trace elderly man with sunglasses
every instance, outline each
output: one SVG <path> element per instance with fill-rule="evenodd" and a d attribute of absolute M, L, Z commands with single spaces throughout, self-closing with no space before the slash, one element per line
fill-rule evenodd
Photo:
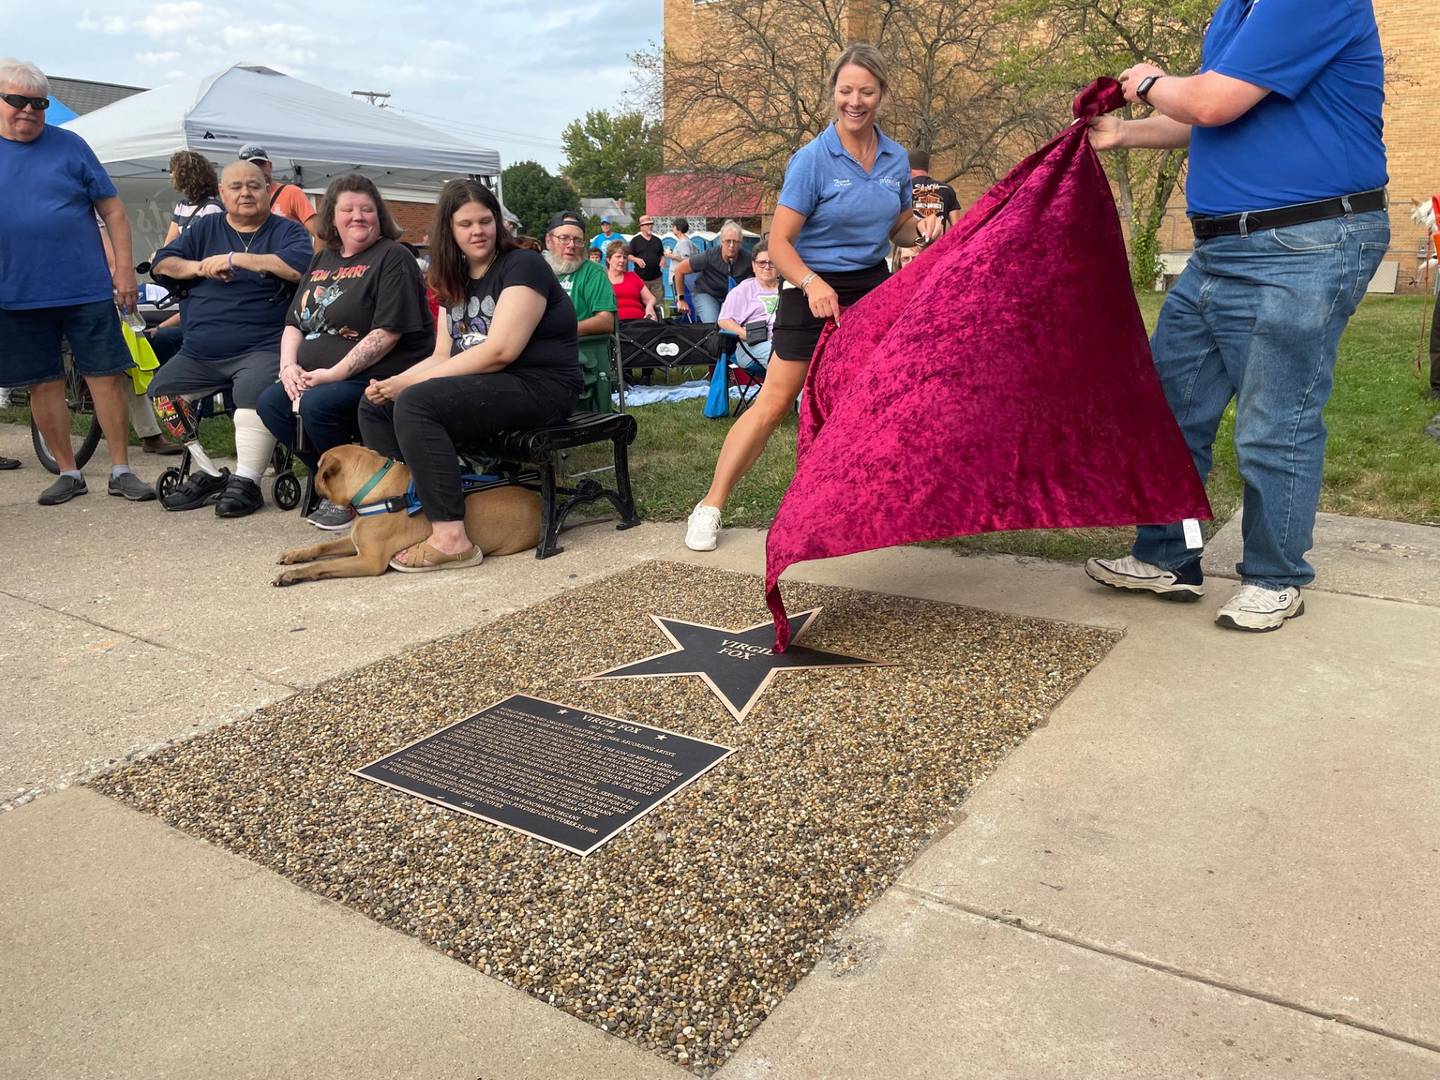
<path fill-rule="evenodd" d="M 313 257 L 310 235 L 302 225 L 272 213 L 264 173 L 251 162 L 235 161 L 221 175 L 220 194 L 225 213 L 204 216 L 154 255 L 152 275 L 182 287 L 187 293 L 180 306 L 185 333 L 182 349 L 159 370 L 148 391 L 155 398 L 201 398 L 223 390 L 233 397 L 237 465 L 234 473 L 211 467 L 202 452 L 195 455 L 199 469 L 161 500 L 167 511 L 193 510 L 213 503 L 217 517 L 245 517 L 264 506 L 259 484 L 277 441 L 257 415 L 259 395 L 278 379 L 281 338 L 295 286 Z M 192 429 L 186 431 L 193 452 L 198 448 Z M 189 428 L 188 410 L 179 410 Z"/>
<path fill-rule="evenodd" d="M 134 309 L 138 290 L 132 266 L 130 224 L 114 186 L 92 150 L 78 135 L 45 124 L 50 103 L 48 78 L 32 63 L 0 58 L 0 245 L 0 386 L 29 388 L 33 419 L 59 465 L 62 475 L 38 497 L 42 505 L 59 505 L 87 492 L 86 483 L 76 464 L 70 441 L 70 418 L 65 396 L 62 339 L 68 341 L 76 370 L 86 379 L 113 463 L 107 492 L 136 502 L 154 498 L 152 489 L 131 472 L 128 462 L 127 370 L 133 366 L 115 308 Z M 114 274 L 108 269 L 95 215 L 104 222 L 116 255 Z M 16 467 L 12 459 L 0 459 L 0 468 Z"/>

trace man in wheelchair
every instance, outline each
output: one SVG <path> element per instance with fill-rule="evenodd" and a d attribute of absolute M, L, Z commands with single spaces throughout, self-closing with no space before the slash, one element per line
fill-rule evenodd
<path fill-rule="evenodd" d="M 194 456 L 197 466 L 188 479 L 161 499 L 166 510 L 190 510 L 214 502 L 218 517 L 243 517 L 264 506 L 259 484 L 276 444 L 255 410 L 261 392 L 278 378 L 280 341 L 294 288 L 313 256 L 312 240 L 303 226 L 271 213 L 264 175 L 254 164 L 237 160 L 223 170 L 220 189 L 226 213 L 204 216 L 154 255 L 151 274 L 158 282 L 185 293 L 180 305 L 185 333 L 182 349 L 158 371 L 147 391 L 153 399 L 179 399 L 176 410 L 189 444 L 195 441 L 193 414 L 183 400 L 227 392 L 233 400 L 237 466 L 234 474 L 212 467 L 202 453 Z"/>

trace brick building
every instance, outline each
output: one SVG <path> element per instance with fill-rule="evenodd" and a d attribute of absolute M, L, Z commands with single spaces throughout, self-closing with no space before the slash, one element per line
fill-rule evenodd
<path fill-rule="evenodd" d="M 1424 230 L 1409 218 L 1413 205 L 1440 190 L 1440 29 L 1432 9 L 1413 0 L 1373 0 L 1387 59 L 1387 102 L 1385 112 L 1385 136 L 1389 158 L 1392 234 L 1391 251 L 1373 287 L 1381 291 L 1417 291 L 1422 288 L 1421 258 L 1426 241 Z M 714 15 L 722 6 L 698 0 L 664 0 L 664 29 L 666 48 L 685 56 L 695 43 L 716 33 Z M 1181 266 L 1192 244 L 1185 217 L 1183 190 L 1176 194 L 1159 235 L 1169 266 Z M 846 40 L 865 40 L 875 6 L 871 0 L 844 0 L 839 15 L 839 28 Z M 703 121 L 691 121 L 688 129 L 666 128 L 667 141 L 688 142 L 705 135 Z M 963 177 L 954 184 L 965 206 L 985 190 L 984 182 Z M 937 157 L 931 174 L 944 176 L 948 163 Z M 763 70 L 753 76 L 761 86 L 766 81 Z M 767 193 L 767 207 L 773 205 L 774 192 Z"/>

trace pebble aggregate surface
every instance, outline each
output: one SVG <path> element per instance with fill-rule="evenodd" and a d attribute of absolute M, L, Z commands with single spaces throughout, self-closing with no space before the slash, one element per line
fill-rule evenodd
<path fill-rule="evenodd" d="M 565 1011 L 705 1076 L 718 1069 L 832 946 L 837 932 L 885 889 L 952 817 L 968 791 L 1038 724 L 1119 638 L 1114 632 L 891 596 L 796 583 L 784 587 L 790 609 L 825 608 L 803 644 L 896 665 L 795 671 L 777 677 L 745 721 L 737 723 L 698 678 L 574 681 L 669 648 L 649 617 L 653 613 L 737 630 L 768 618 L 758 577 L 654 561 L 348 674 L 95 779 L 90 786 L 282 874 Z M 737 752 L 587 858 L 353 776 L 349 772 L 512 693 L 526 693 L 736 747 Z"/>

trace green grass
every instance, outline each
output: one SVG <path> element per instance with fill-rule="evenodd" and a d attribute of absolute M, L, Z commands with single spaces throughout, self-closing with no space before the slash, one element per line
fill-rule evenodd
<path fill-rule="evenodd" d="M 1426 297 L 1374 297 L 1365 299 L 1342 340 L 1334 393 L 1326 413 L 1330 432 L 1321 510 L 1419 523 L 1440 521 L 1440 444 L 1422 434 L 1425 423 L 1440 407 L 1428 398 L 1426 381 L 1415 377 L 1412 368 Z M 641 516 L 647 520 L 682 520 L 709 486 L 714 463 L 732 421 L 703 418 L 703 398 L 675 404 L 647 406 L 633 410 L 640 430 L 631 451 L 631 471 Z M 1088 529 L 999 533 L 943 541 L 941 545 L 965 553 L 990 552 L 1075 561 L 1124 549 L 1131 530 Z M 727 527 L 766 527 L 792 478 L 797 431 L 793 417 L 778 430 L 768 448 L 734 494 L 725 514 Z M 1232 443 L 1233 409 L 1222 422 L 1208 489 L 1218 528 L 1237 511 L 1242 493 Z M 202 445 L 214 456 L 234 456 L 233 429 L 228 418 L 205 420 L 201 432 Z M 571 469 L 600 468 L 609 456 L 605 448 L 591 447 L 571 458 Z M 1153 326 L 1163 296 L 1147 293 L 1138 298 L 1148 326 Z M 0 422 L 29 424 L 27 409 L 0 409 Z"/>
<path fill-rule="evenodd" d="M 1341 343 L 1335 390 L 1326 414 L 1330 432 L 1321 510 L 1413 522 L 1440 520 L 1440 444 L 1422 434 L 1425 423 L 1440 407 L 1428 399 L 1426 383 L 1413 375 L 1412 367 L 1425 297 L 1374 297 L 1364 300 Z M 631 469 L 641 516 L 648 520 L 682 520 L 709 485 L 713 465 L 731 421 L 704 419 L 702 400 L 635 409 L 640 431 L 631 452 Z M 1127 529 L 1085 529 L 996 533 L 944 541 L 942 546 L 969 553 L 1001 553 L 1073 561 L 1124 550 L 1132 532 Z M 796 428 L 793 419 L 785 424 L 735 493 L 725 515 L 727 526 L 767 526 L 793 474 Z M 1233 451 L 1233 407 L 1221 424 L 1208 490 L 1216 518 L 1211 530 L 1221 527 L 1238 509 L 1242 491 Z M 1144 293 L 1138 298 L 1148 326 L 1152 326 L 1164 296 Z"/>

